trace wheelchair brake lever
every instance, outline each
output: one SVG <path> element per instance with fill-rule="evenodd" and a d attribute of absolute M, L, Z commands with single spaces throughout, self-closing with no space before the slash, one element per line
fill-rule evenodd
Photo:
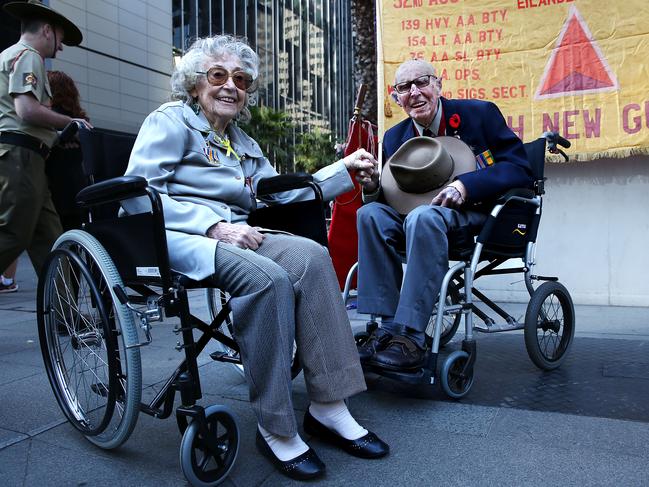
<path fill-rule="evenodd" d="M 138 317 L 140 321 L 140 328 L 145 332 L 146 341 L 126 348 L 134 348 L 147 345 L 152 342 L 151 325 L 152 322 L 163 321 L 162 313 L 162 309 L 159 303 L 160 299 L 155 296 L 147 296 L 147 310 L 141 310 L 132 305 L 127 299 L 122 303 Z M 121 290 L 124 295 L 125 296 L 124 290 Z M 122 297 L 118 300 L 122 301 Z"/>

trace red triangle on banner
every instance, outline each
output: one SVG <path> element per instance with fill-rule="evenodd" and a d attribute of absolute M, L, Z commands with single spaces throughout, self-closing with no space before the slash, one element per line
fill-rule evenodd
<path fill-rule="evenodd" d="M 587 25 L 575 6 L 571 6 L 568 18 L 565 23 L 543 74 L 540 85 L 535 97 L 537 99 L 555 97 L 578 93 L 588 93 L 618 90 L 617 80 L 611 71 L 606 60 L 590 32 Z"/>

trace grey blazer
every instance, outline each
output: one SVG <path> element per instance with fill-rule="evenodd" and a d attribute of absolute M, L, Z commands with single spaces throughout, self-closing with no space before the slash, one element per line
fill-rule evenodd
<path fill-rule="evenodd" d="M 187 104 L 179 101 L 164 104 L 145 119 L 133 147 L 126 174 L 146 177 L 151 187 L 157 190 L 162 198 L 170 259 L 172 269 L 199 281 L 214 273 L 214 258 L 217 241 L 205 236 L 208 229 L 217 222 L 245 223 L 249 214 L 256 206 L 256 186 L 260 179 L 278 174 L 263 154 L 258 144 L 238 127 L 230 123 L 227 131 L 236 157 L 214 138 L 214 133 L 202 112 L 197 115 Z M 353 183 L 343 163 L 339 160 L 315 173 L 314 178 L 321 186 L 326 201 L 353 188 Z M 313 198 L 312 190 L 302 189 L 278 194 L 263 200 L 267 204 L 285 203 Z M 148 210 L 148 204 L 143 198 L 123 202 L 122 206 L 127 213 L 135 213 Z"/>

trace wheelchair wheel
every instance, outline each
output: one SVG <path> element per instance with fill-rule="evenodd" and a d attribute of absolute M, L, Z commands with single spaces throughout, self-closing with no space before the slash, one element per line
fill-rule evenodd
<path fill-rule="evenodd" d="M 454 336 L 460 324 L 462 316 L 462 312 L 457 312 L 457 313 L 444 316 L 442 320 L 442 329 L 440 337 L 440 347 L 446 345 Z M 460 293 L 456 283 L 452 281 L 449 285 L 446 300 L 446 305 L 448 306 L 460 303 Z M 437 315 L 437 305 L 432 313 L 426 330 L 426 334 L 430 342 L 429 345 L 432 344 L 432 337 L 434 332 L 434 328 Z"/>
<path fill-rule="evenodd" d="M 526 346 L 529 357 L 536 366 L 544 370 L 553 370 L 560 366 L 566 355 L 571 345 L 575 330 L 575 315 L 573 302 L 567 289 L 560 282 L 549 281 L 544 283 L 535 290 L 527 307 L 524 333 Z"/>
<path fill-rule="evenodd" d="M 446 359 L 443 364 L 440 374 L 440 383 L 443 390 L 448 396 L 455 399 L 459 399 L 465 396 L 469 391 L 474 381 L 473 369 L 466 375 L 462 373 L 464 367 L 469 358 L 468 352 L 463 351 L 453 351 Z"/>
<path fill-rule="evenodd" d="M 182 438 L 180 449 L 180 456 L 181 468 L 187 480 L 194 486 L 214 486 L 220 484 L 227 476 L 234 465 L 239 449 L 239 429 L 233 413 L 227 408 L 223 406 L 211 406 L 205 409 L 206 420 L 205 424 L 206 436 L 201 432 L 199 422 L 195 420 L 190 423 Z"/>
<path fill-rule="evenodd" d="M 136 423 L 139 410 L 141 393 L 141 367 L 139 349 L 127 347 L 138 343 L 137 330 L 130 310 L 119 302 L 114 294 L 113 286 L 122 284 L 113 262 L 98 241 L 86 232 L 76 230 L 64 233 L 56 242 L 39 279 L 37 309 L 40 345 L 48 377 L 58 403 L 68 420 L 92 442 L 103 449 L 116 448 L 128 439 Z"/>
<path fill-rule="evenodd" d="M 211 320 L 213 320 L 230 298 L 228 293 L 219 289 L 213 288 L 209 288 L 205 290 Z M 222 324 L 220 325 L 219 330 L 226 335 L 234 339 L 234 329 L 232 313 L 229 313 Z M 291 366 L 291 377 L 294 379 L 300 373 L 302 369 L 297 352 L 297 347 L 294 343 L 293 354 L 293 358 Z M 235 350 L 220 342 L 216 342 L 219 350 L 240 361 L 240 355 L 238 350 Z M 233 366 L 243 378 L 245 375 L 242 363 L 234 363 Z"/>

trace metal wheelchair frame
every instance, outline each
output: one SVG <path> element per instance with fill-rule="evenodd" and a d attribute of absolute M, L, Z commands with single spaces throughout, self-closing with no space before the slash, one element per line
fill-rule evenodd
<path fill-rule="evenodd" d="M 499 198 L 472 247 L 450 250 L 450 260 L 458 262 L 450 267 L 443 279 L 437 303 L 426 331 L 428 347 L 424 368 L 414 371 L 394 371 L 366 365 L 367 370 L 389 378 L 412 384 L 434 384 L 438 376 L 442 389 L 448 396 L 458 399 L 467 395 L 472 385 L 477 350 L 474 332 L 491 333 L 524 329 L 525 343 L 530 359 L 541 369 L 550 370 L 559 367 L 570 347 L 574 333 L 574 306 L 568 290 L 558 282 L 558 278 L 534 275 L 532 271 L 535 264 L 534 254 L 542 207 L 542 196 L 545 192 L 543 170 L 546 145 L 549 152 L 561 154 L 567 161 L 567 156 L 558 146 L 569 147 L 570 143 L 554 132 L 547 132 L 540 138 L 525 145 L 534 175 L 534 190 L 514 189 Z M 524 322 L 519 322 L 502 308 L 473 286 L 476 279 L 486 275 L 518 274 L 522 272 L 530 298 Z M 490 238 L 499 223 L 498 218 L 505 209 L 516 202 L 534 211 L 524 251 L 490 248 Z M 454 351 L 444 359 L 437 375 L 440 348 L 452 339 L 463 315 L 465 324 L 465 335 L 460 350 Z M 556 350 L 548 352 L 548 347 L 542 347 L 537 336 L 538 331 L 561 334 Z M 365 330 L 355 336 L 360 344 L 379 325 L 373 315 Z M 499 324 L 476 305 L 474 297 L 504 319 L 505 323 Z M 343 294 L 345 302 L 349 299 L 351 283 L 358 266 L 357 262 L 348 273 Z M 524 266 L 515 268 L 498 268 L 512 258 L 521 258 Z M 483 320 L 484 326 L 474 325 L 474 314 Z M 546 281 L 535 289 L 532 281 Z M 478 268 L 487 259 L 488 264 Z M 560 315 L 557 304 L 562 308 Z M 443 322 L 449 316 L 450 322 Z M 545 304 L 550 297 L 550 305 Z"/>
<path fill-rule="evenodd" d="M 181 404 L 176 410 L 176 419 L 182 438 L 180 450 L 181 468 L 190 484 L 200 486 L 216 485 L 226 478 L 236 459 L 239 447 L 239 429 L 234 414 L 224 406 L 203 407 L 197 404 L 202 395 L 197 359 L 211 339 L 221 343 L 221 351 L 210 353 L 212 359 L 241 366 L 238 344 L 232 338 L 231 324 L 229 300 L 225 300 L 209 325 L 190 313 L 187 289 L 214 286 L 207 281 L 195 282 L 170 270 L 161 198 L 143 177 L 122 176 L 97 183 L 82 190 L 77 197 L 77 203 L 89 210 L 89 220 L 82 230 L 68 231 L 58 239 L 39 279 L 37 311 L 40 344 L 49 380 L 58 403 L 68 420 L 91 442 L 104 449 L 117 448 L 128 439 L 135 426 L 139 411 L 160 419 L 168 418 L 173 411 L 176 392 L 180 392 Z M 152 342 L 151 324 L 166 317 L 179 317 L 181 323 L 172 330 L 182 337 L 175 348 L 184 354 L 184 359 L 149 403 L 141 403 L 141 370 L 139 348 Z M 151 212 L 103 221 L 92 221 L 94 208 L 135 197 L 147 197 L 151 206 Z M 315 206 L 322 205 L 322 192 L 308 175 L 285 175 L 264 180 L 257 186 L 260 195 L 300 188 L 311 188 L 315 195 Z M 127 232 L 138 245 L 121 248 L 123 241 L 117 231 Z M 132 318 L 138 316 L 140 332 Z M 149 241 L 137 237 L 149 234 Z M 194 338 L 194 329 L 202 334 Z"/>

